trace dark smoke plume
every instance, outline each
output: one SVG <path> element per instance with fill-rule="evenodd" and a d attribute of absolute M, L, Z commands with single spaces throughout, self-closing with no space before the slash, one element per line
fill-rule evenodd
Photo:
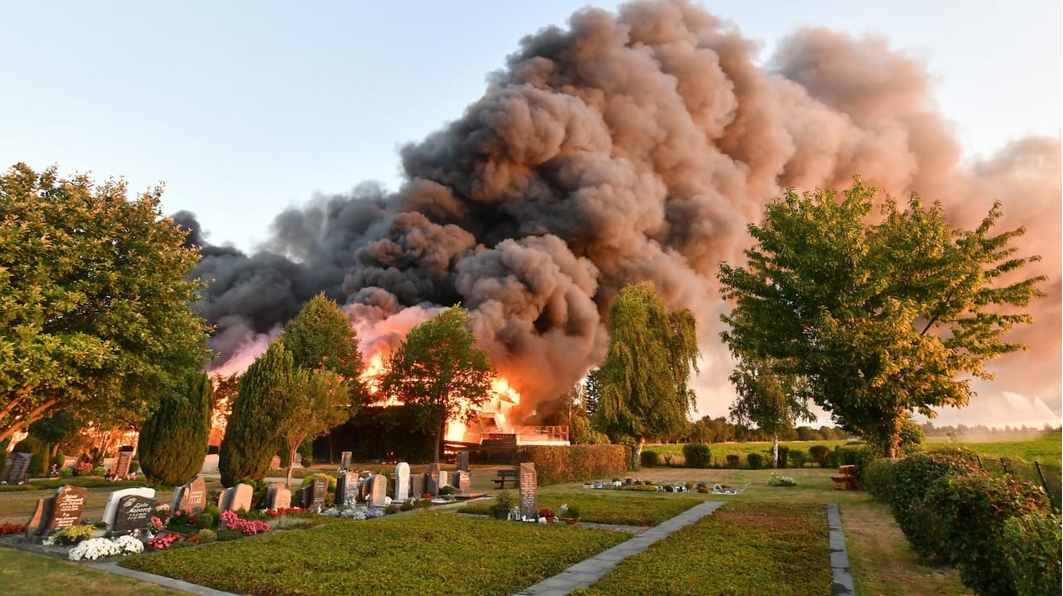
<path fill-rule="evenodd" d="M 276 216 L 268 245 L 253 255 L 205 243 L 191 214 L 179 216 L 204 254 L 196 274 L 211 281 L 200 306 L 205 317 L 218 328 L 212 343 L 223 363 L 248 341 L 271 334 L 320 290 L 348 307 L 352 317 L 384 318 L 408 307 L 463 304 L 474 313 L 474 329 L 496 365 L 531 404 L 558 395 L 601 359 L 608 339 L 603 317 L 613 296 L 626 284 L 650 279 L 673 306 L 691 308 L 699 318 L 708 384 L 724 385 L 729 362 L 717 339 L 719 302 L 713 280 L 720 261 L 735 261 L 749 242 L 744 226 L 761 218 L 763 205 L 790 185 L 802 189 L 849 185 L 854 174 L 900 198 L 914 191 L 942 202 L 956 222 L 969 225 L 983 217 L 995 198 L 1003 201 L 1007 226 L 1027 225 L 1024 251 L 1045 257 L 1025 274 L 1048 274 L 1050 297 L 1032 306 L 1039 323 L 1017 335 L 1035 348 L 1012 362 L 1022 369 L 1000 379 L 1028 395 L 1051 396 L 1058 403 L 1060 347 L 1060 141 L 1042 138 L 1021 139 L 988 160 L 965 164 L 950 125 L 933 104 L 925 65 L 875 37 L 856 38 L 822 29 L 803 29 L 784 40 L 766 69 L 755 65 L 757 46 L 729 24 L 684 1 L 630 3 L 614 14 L 591 8 L 573 14 L 568 28 L 549 27 L 525 38 L 486 91 L 459 119 L 400 153 L 407 180 L 397 193 L 364 184 L 349 194 L 324 197 Z M 706 408 L 703 394 L 701 412 L 721 415 L 726 405 Z"/>

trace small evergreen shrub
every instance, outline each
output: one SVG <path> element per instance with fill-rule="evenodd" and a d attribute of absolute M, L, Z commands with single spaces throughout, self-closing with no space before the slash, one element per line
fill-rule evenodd
<path fill-rule="evenodd" d="M 640 464 L 643 467 L 657 467 L 660 463 L 660 454 L 654 451 L 645 450 L 641 453 Z"/>
<path fill-rule="evenodd" d="M 1061 560 L 1063 560 L 1063 533 L 1061 527 L 1062 520 L 1059 514 L 1037 511 L 1025 515 L 1011 517 L 1005 521 L 1001 538 L 1005 559 L 1014 579 L 1017 596 L 1057 595 L 1061 593 Z"/>
<path fill-rule="evenodd" d="M 712 463 L 711 455 L 711 451 L 708 445 L 700 443 L 694 444 L 687 444 L 683 446 L 683 454 L 687 467 L 696 468 L 710 468 Z"/>
<path fill-rule="evenodd" d="M 213 530 L 204 528 L 199 530 L 195 535 L 199 544 L 206 544 L 217 541 L 217 534 Z"/>
<path fill-rule="evenodd" d="M 1040 487 L 1009 477 L 999 477 L 984 475 L 950 475 L 937 480 L 926 494 L 926 504 L 940 520 L 943 538 L 948 547 L 948 562 L 958 565 L 963 584 L 980 596 L 1015 594 L 1016 579 L 1007 563 L 1005 542 L 1002 538 L 1005 522 L 1010 518 L 1049 509 L 1048 499 Z"/>
<path fill-rule="evenodd" d="M 214 527 L 216 519 L 210 513 L 203 512 L 198 515 L 194 524 L 194 527 L 201 530 L 206 529 L 210 529 Z"/>
<path fill-rule="evenodd" d="M 792 449 L 789 451 L 788 458 L 790 467 L 799 468 L 804 467 L 808 459 L 808 455 L 805 451 L 798 449 Z"/>
<path fill-rule="evenodd" d="M 832 467 L 828 460 L 828 455 L 831 451 L 826 445 L 815 445 L 809 448 L 809 455 L 813 461 L 821 467 Z"/>
<path fill-rule="evenodd" d="M 220 518 L 221 513 L 220 508 L 215 505 L 211 505 L 204 508 L 204 509 L 201 515 L 210 515 L 216 523 Z"/>
<path fill-rule="evenodd" d="M 738 468 L 740 465 L 740 456 L 737 454 L 728 454 L 726 457 L 728 467 L 733 468 Z"/>
<path fill-rule="evenodd" d="M 764 462 L 765 458 L 762 454 L 758 453 L 749 453 L 746 457 L 749 468 L 755 470 L 764 468 Z"/>

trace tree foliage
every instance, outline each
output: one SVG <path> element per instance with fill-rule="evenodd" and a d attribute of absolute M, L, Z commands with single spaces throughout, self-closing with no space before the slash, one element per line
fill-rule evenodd
<path fill-rule="evenodd" d="M 730 409 L 730 417 L 740 424 L 752 424 L 777 438 L 781 431 L 795 428 L 795 424 L 800 420 L 815 421 L 815 416 L 809 411 L 804 380 L 793 375 L 781 374 L 773 369 L 770 360 L 744 356 L 738 363 L 729 378 L 736 391 L 737 397 Z"/>
<path fill-rule="evenodd" d="M 147 478 L 162 485 L 175 486 L 188 482 L 201 470 L 207 449 L 212 410 L 215 402 L 211 380 L 203 373 L 188 374 L 182 393 L 169 393 L 161 399 L 158 406 L 146 419 L 140 431 L 137 451 L 141 469 Z"/>
<path fill-rule="evenodd" d="M 1018 270 L 1037 257 L 1019 257 L 1009 243 L 1025 231 L 1021 228 L 996 234 L 992 231 L 1002 212 L 996 204 L 977 228 L 968 231 L 947 222 L 940 204 L 926 205 L 914 194 L 904 210 L 891 199 L 885 201 L 879 221 L 869 223 L 877 191 L 857 181 L 840 199 L 833 189 L 799 195 L 792 190 L 766 208 L 763 224 L 748 226 L 756 246 L 746 251 L 747 267 L 722 264 L 719 275 L 725 297 L 736 303 L 732 312 L 722 318 L 732 328 L 721 335 L 734 352 L 772 360 L 777 371 L 807 378 L 811 397 L 842 426 L 882 445 L 887 456 L 895 454 L 901 425 L 910 411 L 932 416 L 936 407 L 964 407 L 972 395 L 971 378 L 992 378 L 983 367 L 988 360 L 1024 347 L 1004 339 L 1013 326 L 1032 322 L 1030 316 L 1020 310 L 1042 293 L 1037 287 L 1044 277 L 1018 278 Z"/>
<path fill-rule="evenodd" d="M 219 470 L 223 486 L 232 486 L 243 480 L 258 480 L 263 478 L 268 470 L 270 461 L 277 451 L 280 424 L 285 418 L 284 412 L 290 399 L 296 369 L 291 355 L 280 340 L 274 340 L 264 355 L 251 365 L 240 379 L 238 393 L 234 401 L 219 454 Z"/>
<path fill-rule="evenodd" d="M 475 346 L 475 337 L 467 328 L 468 315 L 461 307 L 451 307 L 412 329 L 400 346 L 386 363 L 380 389 L 384 395 L 395 397 L 407 405 L 416 408 L 416 430 L 435 435 L 435 461 L 439 461 L 445 426 L 448 420 L 471 420 L 489 395 L 494 374 L 486 351 Z"/>
<path fill-rule="evenodd" d="M 143 418 L 157 393 L 144 389 L 172 385 L 187 371 L 200 369 L 207 361 L 205 323 L 189 309 L 196 297 L 199 283 L 187 280 L 199 256 L 196 250 L 181 246 L 186 234 L 160 215 L 161 187 L 147 191 L 134 201 L 127 200 L 125 182 L 112 180 L 97 185 L 84 174 L 61 180 L 53 167 L 38 173 L 20 163 L 0 177 L 0 440 L 57 410 L 89 411 L 94 417 L 137 421 Z"/>
<path fill-rule="evenodd" d="M 687 310 L 670 310 L 650 283 L 644 282 L 621 289 L 610 309 L 610 343 L 606 360 L 595 374 L 598 391 L 593 422 L 596 426 L 615 440 L 626 436 L 637 440 L 635 458 L 639 457 L 640 446 L 645 438 L 679 435 L 687 431 L 687 417 L 694 407 L 694 393 L 687 387 L 692 370 L 697 371 L 698 351 L 694 316 Z"/>
<path fill-rule="evenodd" d="M 357 335 L 344 314 L 335 303 L 319 293 L 302 307 L 297 316 L 288 322 L 280 339 L 292 357 L 295 368 L 292 375 L 288 401 L 284 410 L 278 414 L 278 432 L 288 453 L 288 471 L 287 484 L 291 486 L 292 464 L 302 444 L 347 421 L 359 409 L 362 392 L 359 376 L 362 369 L 362 361 Z"/>

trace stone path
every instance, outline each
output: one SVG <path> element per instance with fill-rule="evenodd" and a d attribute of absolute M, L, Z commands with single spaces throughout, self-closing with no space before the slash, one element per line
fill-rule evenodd
<path fill-rule="evenodd" d="M 827 512 L 829 532 L 829 542 L 831 550 L 831 563 L 833 578 L 833 585 L 832 596 L 854 596 L 855 592 L 848 559 L 844 537 L 841 525 L 841 520 L 837 504 L 832 503 L 827 505 Z"/>

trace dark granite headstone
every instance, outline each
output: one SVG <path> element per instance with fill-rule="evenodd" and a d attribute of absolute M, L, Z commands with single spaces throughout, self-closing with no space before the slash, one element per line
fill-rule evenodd
<path fill-rule="evenodd" d="M 341 451 L 341 459 L 340 470 L 346 472 L 350 470 L 352 457 L 352 451 Z"/>
<path fill-rule="evenodd" d="M 453 481 L 453 485 L 459 493 L 467 493 L 471 487 L 471 477 L 468 471 L 458 470 L 460 471 L 455 472 L 455 476 Z"/>
<path fill-rule="evenodd" d="M 124 446 L 119 449 L 118 456 L 111 471 L 111 475 L 116 478 L 123 479 L 128 478 L 130 465 L 132 460 L 134 451 L 134 447 L 130 446 Z"/>
<path fill-rule="evenodd" d="M 34 512 L 30 519 L 25 525 L 25 537 L 30 538 L 40 533 L 44 528 L 51 516 L 51 512 L 55 497 L 39 498 Z"/>
<path fill-rule="evenodd" d="M 321 478 L 314 478 L 311 485 L 303 488 L 301 495 L 302 504 L 305 509 L 319 511 L 324 508 L 328 485 L 328 480 Z"/>
<path fill-rule="evenodd" d="M 519 497 L 522 518 L 538 518 L 537 495 L 537 471 L 533 462 L 520 463 L 519 474 Z"/>
<path fill-rule="evenodd" d="M 358 475 L 352 472 L 346 472 L 338 476 L 334 502 L 338 505 L 351 504 L 357 500 L 358 492 Z"/>
<path fill-rule="evenodd" d="M 207 492 L 205 480 L 201 477 L 197 477 L 189 483 L 179 488 L 175 500 L 177 504 L 177 509 L 182 510 L 192 510 L 197 513 L 201 513 L 207 505 Z"/>
<path fill-rule="evenodd" d="M 48 532 L 79 524 L 86 504 L 88 489 L 82 487 L 65 486 L 58 488 L 53 504 L 50 519 L 45 527 Z"/>
<path fill-rule="evenodd" d="M 23 484 L 26 480 L 26 474 L 30 463 L 32 459 L 32 453 L 16 452 L 8 454 L 0 481 L 6 484 L 13 485 Z"/>
<path fill-rule="evenodd" d="M 150 521 L 155 509 L 154 499 L 137 496 L 127 496 L 120 499 L 111 531 L 116 534 L 122 534 L 133 531 L 146 530 L 150 527 Z"/>
<path fill-rule="evenodd" d="M 437 464 L 433 463 L 429 465 L 426 473 L 425 486 L 424 492 L 429 494 L 434 497 L 439 495 L 439 468 Z"/>
<path fill-rule="evenodd" d="M 460 471 L 469 472 L 471 468 L 470 467 L 470 452 L 466 450 L 464 451 L 460 451 L 457 456 L 457 470 Z"/>

